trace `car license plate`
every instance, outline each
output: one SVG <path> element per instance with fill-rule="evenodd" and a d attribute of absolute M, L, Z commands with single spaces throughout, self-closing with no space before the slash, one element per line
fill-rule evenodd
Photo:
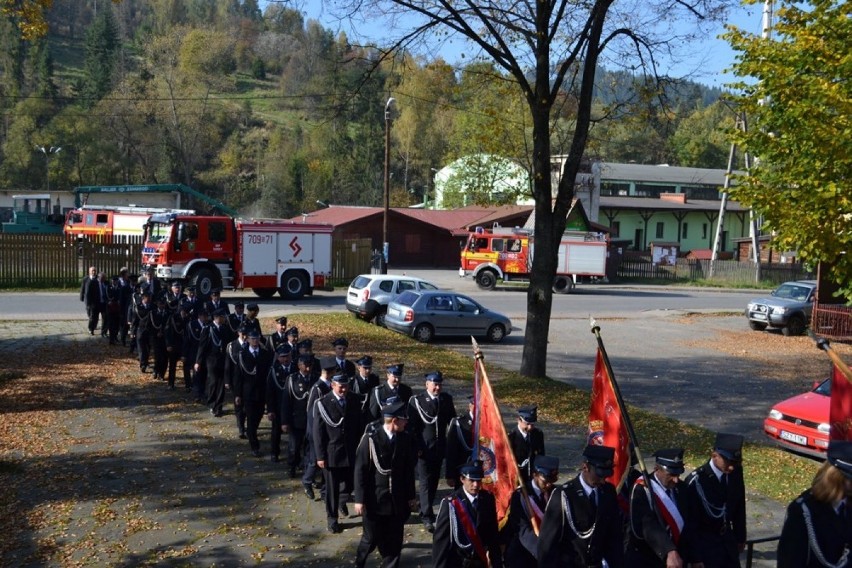
<path fill-rule="evenodd" d="M 807 445 L 807 437 L 781 430 L 780 434 L 780 438 L 789 441 L 793 442 L 800 445 Z"/>
<path fill-rule="evenodd" d="M 767 318 L 766 314 L 762 313 L 752 313 L 751 318 L 757 320 L 766 320 Z"/>

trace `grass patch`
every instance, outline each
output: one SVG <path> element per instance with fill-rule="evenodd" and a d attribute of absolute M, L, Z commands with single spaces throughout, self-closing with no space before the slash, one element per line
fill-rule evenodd
<path fill-rule="evenodd" d="M 313 338 L 316 351 L 321 352 L 336 337 L 356 338 L 352 352 L 371 354 L 380 363 L 405 362 L 407 383 L 419 387 L 418 376 L 438 367 L 449 378 L 473 381 L 473 357 L 453 351 L 432 345 L 423 345 L 407 337 L 366 323 L 347 314 L 325 315 L 291 315 L 290 320 L 297 323 L 305 336 Z M 541 420 L 586 431 L 588 421 L 589 392 L 546 378 L 527 378 L 512 370 L 488 365 L 488 344 L 483 344 L 483 350 L 486 356 L 486 366 L 495 393 L 501 405 L 519 406 L 535 400 L 538 405 Z M 767 444 L 746 444 L 743 451 L 745 479 L 749 489 L 784 503 L 791 501 L 810 484 L 819 466 L 817 462 L 794 455 Z M 706 461 L 716 434 L 703 428 L 683 423 L 672 418 L 645 411 L 627 404 L 644 456 L 649 456 L 652 450 L 665 447 L 684 447 L 685 461 L 693 468 Z M 453 393 L 458 397 L 464 393 Z"/>

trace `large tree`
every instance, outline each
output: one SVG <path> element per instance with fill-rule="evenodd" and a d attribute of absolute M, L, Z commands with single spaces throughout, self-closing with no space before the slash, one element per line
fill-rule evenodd
<path fill-rule="evenodd" d="M 684 38 L 677 35 L 673 24 L 684 30 L 689 20 L 706 18 L 705 22 L 724 15 L 725 0 L 538 0 L 534 2 L 506 0 L 338 0 L 344 9 L 365 19 L 385 16 L 391 20 L 385 29 L 401 31 L 394 48 L 405 48 L 417 40 L 442 41 L 441 33 L 460 36 L 473 45 L 472 55 L 493 63 L 502 74 L 497 80 L 513 80 L 526 102 L 531 132 L 529 152 L 535 202 L 535 253 L 527 302 L 526 330 L 520 372 L 529 376 L 546 376 L 546 356 L 552 301 L 552 286 L 556 268 L 558 248 L 574 193 L 574 181 L 581 165 L 589 131 L 596 71 L 603 58 L 609 57 L 611 65 L 625 65 L 650 77 L 657 76 L 657 52 L 674 50 Z M 568 101 L 576 109 L 567 160 L 555 196 L 551 184 L 551 145 L 552 123 Z"/>
<path fill-rule="evenodd" d="M 748 131 L 735 131 L 734 140 L 756 159 L 748 175 L 740 178 L 730 195 L 744 204 L 755 208 L 764 217 L 763 231 L 775 232 L 774 243 L 782 250 L 797 250 L 801 259 L 813 263 L 822 261 L 833 267 L 831 275 L 848 298 L 852 295 L 852 256 L 852 183 L 852 59 L 849 47 L 852 43 L 852 24 L 849 1 L 810 0 L 806 2 L 785 2 L 776 13 L 777 19 L 767 39 L 733 28 L 727 36 L 735 50 L 740 52 L 734 71 L 745 80 L 734 86 L 743 93 L 735 99 L 748 119 Z"/>

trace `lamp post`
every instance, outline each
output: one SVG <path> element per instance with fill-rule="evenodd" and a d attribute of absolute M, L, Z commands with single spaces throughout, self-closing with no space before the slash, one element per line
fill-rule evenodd
<path fill-rule="evenodd" d="M 63 149 L 60 147 L 56 147 L 36 146 L 36 150 L 41 151 L 45 155 L 46 165 L 46 190 L 49 195 L 50 190 L 49 179 L 49 162 L 51 154 L 57 154 Z"/>
<path fill-rule="evenodd" d="M 390 140 L 391 124 L 393 119 L 392 112 L 396 101 L 392 97 L 387 100 L 385 108 L 385 137 L 384 160 L 384 189 L 383 193 L 384 201 L 383 205 L 384 209 L 383 216 L 383 246 L 382 265 L 380 271 L 381 274 L 387 274 L 387 267 L 389 255 L 388 228 L 389 203 L 390 189 Z"/>

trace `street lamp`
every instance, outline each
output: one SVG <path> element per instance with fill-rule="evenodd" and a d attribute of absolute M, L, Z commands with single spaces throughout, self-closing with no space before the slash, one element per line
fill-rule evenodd
<path fill-rule="evenodd" d="M 49 195 L 50 190 L 49 179 L 49 162 L 51 154 L 57 154 L 63 149 L 60 147 L 56 147 L 36 146 L 36 150 L 41 151 L 45 155 L 46 165 L 46 190 Z"/>
<path fill-rule="evenodd" d="M 383 259 L 380 274 L 387 274 L 387 267 L 389 256 L 388 227 L 389 204 L 390 188 L 390 136 L 393 110 L 396 100 L 392 97 L 387 100 L 385 108 L 385 142 L 384 165 L 384 204 L 383 227 Z"/>

